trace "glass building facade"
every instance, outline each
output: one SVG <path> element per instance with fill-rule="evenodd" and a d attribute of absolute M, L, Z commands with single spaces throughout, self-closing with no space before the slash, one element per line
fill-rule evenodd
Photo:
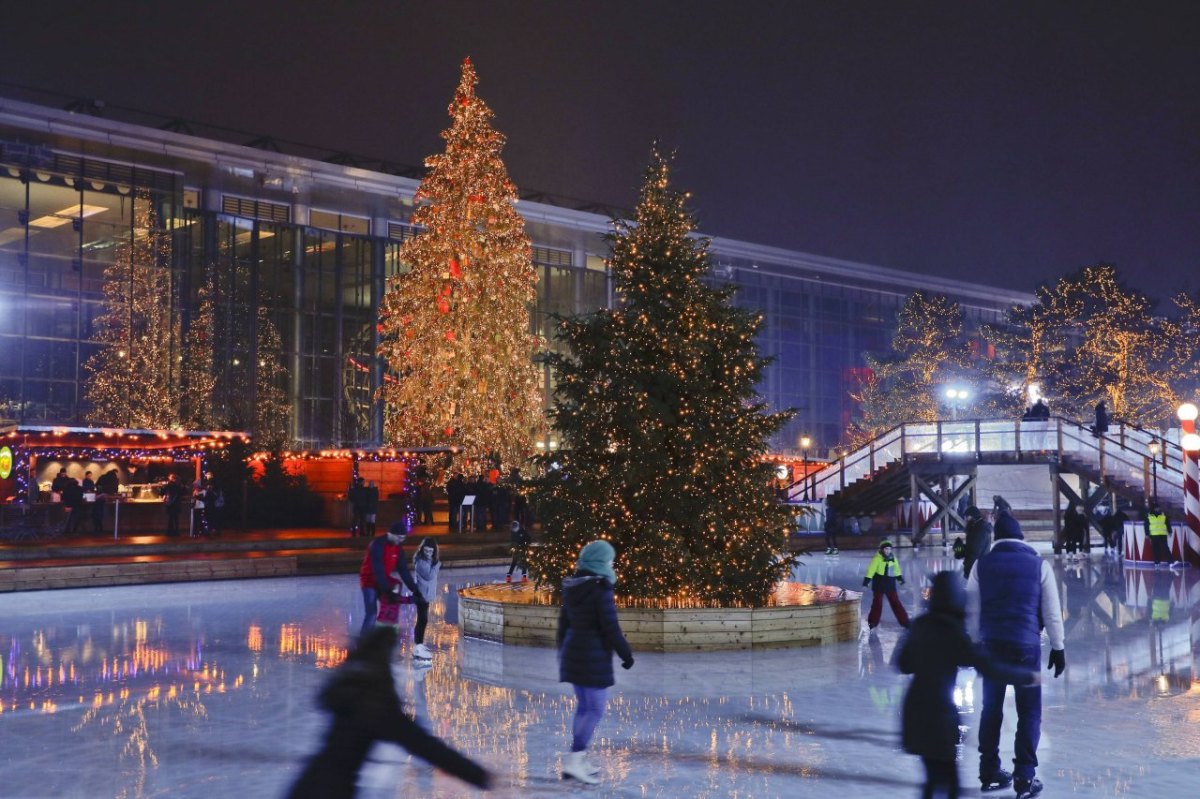
<path fill-rule="evenodd" d="M 135 224 L 134 203 L 151 203 L 170 240 L 171 298 L 187 338 L 204 290 L 211 293 L 214 312 L 213 367 L 217 378 L 214 415 L 236 428 L 253 419 L 256 371 L 263 357 L 278 357 L 284 365 L 291 410 L 290 437 L 298 448 L 381 445 L 382 411 L 373 396 L 385 375 L 375 355 L 379 302 L 389 278 L 405 271 L 397 251 L 416 232 L 408 223 L 417 179 L 18 102 L 0 99 L 0 416 L 25 424 L 82 424 L 86 416 L 84 363 L 97 349 L 95 319 L 102 313 L 104 272 L 121 248 L 146 233 Z M 714 281 L 737 284 L 736 303 L 765 315 L 760 347 L 773 360 L 759 389 L 771 408 L 796 408 L 797 416 L 772 442 L 777 451 L 793 451 L 800 434 L 813 437 L 815 457 L 839 444 L 855 410 L 850 395 L 862 375 L 864 353 L 886 349 L 903 299 L 917 289 L 945 294 L 963 305 L 969 327 L 997 319 L 1008 304 L 1032 301 L 1029 295 L 735 241 L 713 239 Z M 540 282 L 531 324 L 555 348 L 549 315 L 577 313 L 610 306 L 615 297 L 604 259 L 608 216 L 524 199 L 517 205 L 526 220 Z M 280 336 L 279 353 L 258 351 L 267 319 Z M 552 390 L 552 375 L 545 374 L 547 397 Z"/>

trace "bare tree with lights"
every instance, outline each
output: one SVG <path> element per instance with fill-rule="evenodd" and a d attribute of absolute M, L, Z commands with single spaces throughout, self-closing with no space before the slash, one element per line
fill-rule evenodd
<path fill-rule="evenodd" d="M 943 411 L 939 403 L 940 390 L 946 383 L 967 379 L 974 385 L 969 349 L 963 336 L 964 322 L 960 306 L 941 295 L 928 296 L 919 291 L 909 296 L 898 314 L 898 326 L 893 338 L 890 352 L 885 354 L 868 354 L 866 358 L 870 373 L 853 397 L 860 405 L 860 414 L 851 431 L 852 440 L 862 442 L 904 422 L 931 421 L 940 418 Z"/>
<path fill-rule="evenodd" d="M 527 457 L 543 415 L 538 373 L 533 360 L 539 342 L 530 332 L 530 306 L 534 302 L 537 279 L 522 218 L 515 209 L 516 190 L 499 155 L 506 139 L 491 126 L 492 112 L 475 93 L 476 73 L 469 59 L 462 64 L 461 79 L 450 107 L 451 127 L 442 133 L 446 152 L 426 159 L 428 172 L 416 194 L 412 222 L 423 229 L 401 248 L 400 259 L 411 271 L 391 279 L 381 306 L 381 353 L 395 378 L 379 391 L 386 404 L 385 438 L 396 446 L 456 446 L 470 459 L 494 455 L 514 467 Z"/>
<path fill-rule="evenodd" d="M 95 320 L 95 337 L 102 347 L 84 363 L 89 376 L 85 388 L 88 421 L 96 424 L 163 430 L 180 424 L 180 327 L 171 277 L 171 242 L 147 192 L 137 192 L 133 197 L 133 227 L 130 240 L 119 245 L 114 260 L 104 269 L 104 312 Z"/>
<path fill-rule="evenodd" d="M 261 450 L 278 451 L 290 441 L 291 406 L 286 388 L 287 372 L 283 363 L 283 349 L 282 338 L 266 307 L 259 306 L 257 314 L 256 378 L 252 432 L 255 443 Z"/>
<path fill-rule="evenodd" d="M 786 422 L 792 412 L 768 413 L 756 390 L 765 363 L 754 342 L 762 317 L 733 307 L 730 288 L 714 288 L 708 281 L 711 263 L 707 240 L 692 236 L 696 223 L 685 205 L 687 196 L 669 187 L 669 162 L 656 150 L 645 177 L 635 223 L 614 222 L 611 267 L 620 307 L 560 320 L 557 337 L 567 351 L 546 356 L 558 377 L 551 420 L 564 449 L 541 458 L 546 474 L 536 494 L 545 524 L 544 545 L 537 548 L 534 570 L 540 583 L 554 585 L 571 572 L 582 544 L 597 538 L 610 539 L 617 551 L 618 593 L 629 600 L 707 605 L 761 606 L 777 583 L 790 573 L 791 558 L 784 555 L 792 519 L 772 493 L 773 466 L 761 460 L 768 438 Z"/>

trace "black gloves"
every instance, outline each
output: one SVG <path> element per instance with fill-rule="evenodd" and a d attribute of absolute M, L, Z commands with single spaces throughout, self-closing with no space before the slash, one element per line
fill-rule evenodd
<path fill-rule="evenodd" d="M 897 579 L 899 584 L 904 584 L 905 580 L 903 576 L 899 576 Z"/>
<path fill-rule="evenodd" d="M 634 664 L 634 658 L 631 656 L 626 659 L 622 659 L 622 668 L 627 670 L 631 669 Z"/>
<path fill-rule="evenodd" d="M 1057 678 L 1062 674 L 1065 669 L 1065 650 L 1061 649 L 1052 649 L 1049 655 L 1047 669 L 1054 668 L 1054 677 Z"/>
<path fill-rule="evenodd" d="M 870 578 L 864 576 L 862 584 L 864 588 L 870 584 Z"/>

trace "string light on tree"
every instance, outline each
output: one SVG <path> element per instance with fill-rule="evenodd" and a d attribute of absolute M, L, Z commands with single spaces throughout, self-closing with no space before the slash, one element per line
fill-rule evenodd
<path fill-rule="evenodd" d="M 396 380 L 385 382 L 379 393 L 385 402 L 385 438 L 393 444 L 407 446 L 456 446 L 470 459 L 493 455 L 515 466 L 528 455 L 541 423 L 541 397 L 534 357 L 539 342 L 530 332 L 529 310 L 534 301 L 537 278 L 522 217 L 515 211 L 516 191 L 499 156 L 506 139 L 491 126 L 492 110 L 475 94 L 476 72 L 467 58 L 449 112 L 453 124 L 441 134 L 447 143 L 444 153 L 426 158 L 427 174 L 415 196 L 417 207 L 411 221 L 423 229 L 401 247 L 400 259 L 411 271 L 392 278 L 381 304 L 380 351 Z"/>
<path fill-rule="evenodd" d="M 113 261 L 104 269 L 104 311 L 95 321 L 95 337 L 102 346 L 84 365 L 89 375 L 85 387 L 88 421 L 99 424 L 148 429 L 171 428 L 180 425 L 180 324 L 175 303 L 171 273 L 171 245 L 168 231 L 162 227 L 149 193 L 138 191 L 133 196 L 133 227 L 130 240 L 119 244 Z"/>
<path fill-rule="evenodd" d="M 731 306 L 732 288 L 713 288 L 707 281 L 711 265 L 707 240 L 694 237 L 695 221 L 685 206 L 687 195 L 670 188 L 668 160 L 655 149 L 644 182 L 634 224 L 614 222 L 610 266 L 620 301 L 617 308 L 560 320 L 557 337 L 565 351 L 546 356 L 557 377 L 555 402 L 550 415 L 561 449 L 539 456 L 547 472 L 536 493 L 547 531 L 535 556 L 534 571 L 542 584 L 555 585 L 572 570 L 581 545 L 596 538 L 611 539 L 617 551 L 618 591 L 624 601 L 739 606 L 763 606 L 777 583 L 790 573 L 792 558 L 784 554 L 792 520 L 773 495 L 774 465 L 763 459 L 767 439 L 784 424 L 792 412 L 769 414 L 755 391 L 764 363 L 754 342 L 762 318 Z"/>

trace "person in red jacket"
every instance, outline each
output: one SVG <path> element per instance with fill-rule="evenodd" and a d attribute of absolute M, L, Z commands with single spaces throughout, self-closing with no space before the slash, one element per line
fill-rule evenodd
<path fill-rule="evenodd" d="M 360 571 L 360 582 L 364 603 L 364 618 L 360 634 L 365 634 L 375 623 L 377 612 L 377 601 L 398 602 L 400 585 L 406 586 L 411 592 L 419 614 L 424 610 L 427 614 L 428 602 L 419 589 L 411 574 L 404 555 L 403 544 L 411 527 L 411 521 L 406 516 L 403 520 L 393 523 L 386 534 L 375 538 L 369 543 Z"/>

